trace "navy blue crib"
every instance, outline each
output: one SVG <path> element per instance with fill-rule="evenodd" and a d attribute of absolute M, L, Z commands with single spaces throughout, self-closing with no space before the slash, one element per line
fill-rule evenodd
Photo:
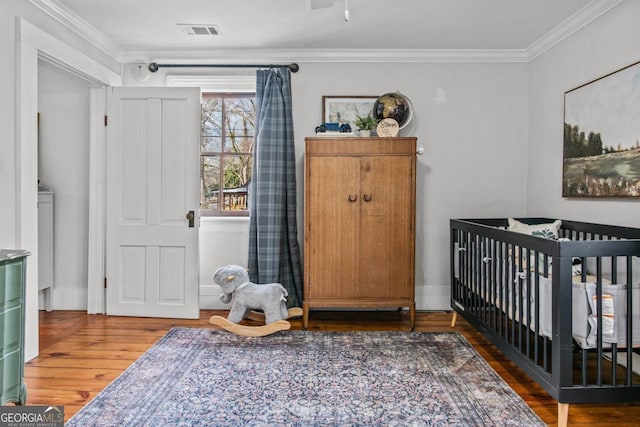
<path fill-rule="evenodd" d="M 450 220 L 451 302 L 455 320 L 459 314 L 475 327 L 491 342 L 558 401 L 558 424 L 566 426 L 569 404 L 576 403 L 640 401 L 640 280 L 640 229 L 563 220 L 559 227 L 557 240 L 508 230 L 508 218 L 496 219 L 454 219 Z M 554 218 L 518 218 L 520 222 L 530 225 L 552 223 Z"/>

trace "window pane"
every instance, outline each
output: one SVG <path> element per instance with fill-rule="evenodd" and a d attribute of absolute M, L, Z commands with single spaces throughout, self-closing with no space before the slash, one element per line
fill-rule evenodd
<path fill-rule="evenodd" d="M 240 97 L 238 98 L 228 98 L 224 100 L 225 110 L 225 128 L 226 142 L 224 148 L 225 152 L 241 152 L 248 153 L 252 152 L 255 120 L 255 102 L 253 97 Z"/>
<path fill-rule="evenodd" d="M 219 137 L 213 137 L 201 136 L 201 153 L 218 153 L 222 151 L 222 137 L 218 136 Z"/>
<path fill-rule="evenodd" d="M 219 181 L 220 173 L 220 160 L 218 156 L 201 156 L 201 196 L 200 209 L 218 209 L 218 192 L 220 185 Z"/>
<path fill-rule="evenodd" d="M 205 98 L 202 102 L 201 125 L 201 152 L 218 152 L 222 151 L 222 98 Z"/>
<path fill-rule="evenodd" d="M 229 156 L 224 157 L 223 163 L 224 165 L 224 188 L 223 192 L 224 196 L 223 206 L 223 210 L 247 210 L 248 196 L 249 189 L 248 186 L 252 168 L 252 156 Z"/>
<path fill-rule="evenodd" d="M 220 136 L 222 133 L 221 129 L 222 113 L 222 98 L 205 98 L 202 102 L 202 136 Z"/>
<path fill-rule="evenodd" d="M 202 100 L 201 139 L 201 209 L 203 215 L 235 215 L 244 216 L 248 215 L 247 207 L 248 199 L 248 184 L 251 174 L 255 128 L 255 93 L 234 94 L 230 93 L 204 93 Z"/>

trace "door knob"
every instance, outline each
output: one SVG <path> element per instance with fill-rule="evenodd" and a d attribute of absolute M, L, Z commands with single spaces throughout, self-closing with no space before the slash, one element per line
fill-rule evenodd
<path fill-rule="evenodd" d="M 195 213 L 193 210 L 187 212 L 186 218 L 189 222 L 189 228 L 193 228 L 194 227 L 194 223 Z"/>

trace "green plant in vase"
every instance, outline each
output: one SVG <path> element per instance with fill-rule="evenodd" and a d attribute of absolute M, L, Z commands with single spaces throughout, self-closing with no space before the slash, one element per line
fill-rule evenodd
<path fill-rule="evenodd" d="M 354 123 L 358 128 L 361 136 L 369 136 L 371 130 L 376 128 L 378 120 L 371 116 L 369 113 L 366 117 L 356 116 Z"/>

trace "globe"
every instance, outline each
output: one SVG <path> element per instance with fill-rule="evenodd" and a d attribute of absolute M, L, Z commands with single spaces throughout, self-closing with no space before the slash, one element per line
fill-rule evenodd
<path fill-rule="evenodd" d="M 397 121 L 400 129 L 404 128 L 410 121 L 412 117 L 412 105 L 409 98 L 399 92 L 395 92 L 391 93 L 386 93 L 377 98 L 373 106 L 373 117 L 379 120 L 387 118 L 391 118 Z"/>

